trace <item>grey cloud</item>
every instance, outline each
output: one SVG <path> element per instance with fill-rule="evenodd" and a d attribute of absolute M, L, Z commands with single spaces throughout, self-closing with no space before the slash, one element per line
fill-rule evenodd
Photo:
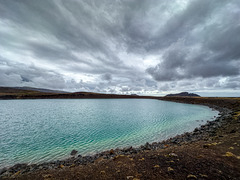
<path fill-rule="evenodd" d="M 87 52 L 87 53 L 108 66 L 115 65 L 110 61 L 106 61 L 106 58 L 97 58 L 95 54 L 99 53 L 108 58 L 110 58 L 121 68 L 123 62 L 110 51 L 106 41 L 107 40 L 107 35 L 99 29 L 98 25 L 103 21 L 105 17 L 97 16 L 93 13 L 100 13 L 97 6 L 91 3 L 92 7 L 87 3 L 74 1 L 68 1 L 68 3 L 61 1 L 20 1 L 8 2 L 4 1 L 1 6 L 2 12 L 1 17 L 10 20 L 15 23 L 17 27 L 26 27 L 32 30 L 32 32 L 40 33 L 44 36 L 46 35 L 55 37 L 58 41 L 55 43 L 60 43 L 65 47 L 62 49 L 58 49 L 54 47 L 51 47 L 45 44 L 25 42 L 37 56 L 44 58 L 49 58 L 51 61 L 54 57 L 57 62 L 59 59 L 66 58 L 71 61 L 74 61 L 78 60 L 69 53 L 70 50 L 81 52 Z"/>
<path fill-rule="evenodd" d="M 112 75 L 108 73 L 107 73 L 103 75 L 102 76 L 103 81 L 104 80 L 111 81 L 112 79 Z"/>
<path fill-rule="evenodd" d="M 126 30 L 124 31 L 125 39 L 127 45 L 128 51 L 145 51 L 155 53 L 162 49 L 164 49 L 174 43 L 183 38 L 188 40 L 189 33 L 197 27 L 203 25 L 221 6 L 224 7 L 227 2 L 223 0 L 215 0 L 211 1 L 205 0 L 200 1 L 198 0 L 190 1 L 185 9 L 174 12 L 178 5 L 176 1 L 173 2 L 173 7 L 171 7 L 171 3 L 167 3 L 162 1 L 149 1 L 151 2 L 142 1 L 143 7 L 140 7 L 135 4 L 139 2 L 133 1 L 138 9 L 134 11 L 124 12 L 126 18 L 122 21 Z M 162 15 L 169 13 L 169 11 L 173 11 L 169 18 Z M 152 14 L 149 13 L 155 10 L 157 11 Z M 149 14 L 154 16 L 147 17 Z M 154 32 L 153 29 L 157 29 Z M 157 24 L 161 24 L 160 26 Z"/>
<path fill-rule="evenodd" d="M 212 78 L 205 79 L 207 78 L 197 78 L 193 81 L 185 80 L 171 81 L 162 83 L 159 83 L 158 88 L 159 91 L 172 91 L 170 92 L 179 91 L 186 91 L 195 92 L 199 91 L 200 88 L 202 92 L 203 91 L 223 91 L 229 89 L 230 89 L 233 91 L 239 91 L 240 89 L 239 77 L 237 78 L 226 78 L 223 80 L 220 78 L 212 77 Z"/>
<path fill-rule="evenodd" d="M 32 81 L 27 78 L 23 76 L 21 76 L 22 81 L 25 82 L 30 82 Z"/>
<path fill-rule="evenodd" d="M 27 67 L 24 64 L 14 63 L 5 62 L 5 63 L 0 64 L 0 71 L 1 73 L 0 84 L 4 86 L 28 86 L 43 87 L 47 88 L 47 87 L 55 89 L 63 89 L 65 85 L 63 77 L 58 73 L 51 71 L 47 71 L 43 69 L 35 67 L 34 65 L 31 65 Z"/>
<path fill-rule="evenodd" d="M 238 8 L 238 13 L 229 13 L 228 10 L 224 10 L 222 9 L 229 4 L 226 1 L 223 7 L 219 6 L 224 2 L 212 3 L 214 2 L 208 3 L 205 1 L 200 2 L 194 1 L 198 3 L 196 4 L 203 3 L 207 6 L 202 6 L 193 8 L 194 3 L 189 6 L 190 10 L 187 9 L 184 13 L 184 16 L 180 16 L 180 19 L 184 17 L 183 24 L 187 24 L 189 20 L 191 21 L 189 29 L 184 34 L 187 38 L 179 40 L 173 45 L 169 46 L 167 50 L 163 54 L 161 62 L 154 67 L 151 67 L 146 70 L 156 81 L 172 81 L 184 79 L 193 79 L 199 77 L 207 78 L 214 77 L 234 77 L 240 75 L 240 59 L 238 47 L 240 47 L 240 40 L 238 37 L 240 30 L 238 21 L 229 21 L 225 22 L 225 18 L 219 18 L 214 22 L 208 24 L 207 22 L 211 20 L 212 16 L 220 16 L 224 17 L 224 14 L 228 14 L 228 19 L 235 19 L 240 14 L 240 10 Z M 206 11 L 209 12 L 209 4 L 211 8 L 214 5 L 216 10 L 212 10 L 210 11 L 215 13 L 210 17 L 204 15 L 202 21 L 198 20 L 194 23 L 196 16 Z M 194 28 L 198 28 L 200 22 L 204 28 L 195 34 Z M 194 41 L 190 41 L 192 36 L 199 36 L 198 40 L 194 37 L 193 38 Z M 239 7 L 240 3 L 235 2 L 235 5 Z M 179 31 L 175 28 L 173 28 L 174 31 Z M 177 19 L 177 23 L 182 22 Z M 194 45 L 198 47 L 196 51 Z M 181 29 L 183 25 L 177 28 Z M 185 17 L 185 13 L 189 14 Z"/>
<path fill-rule="evenodd" d="M 63 90 L 76 91 L 104 92 L 113 93 L 119 93 L 120 90 L 126 91 L 126 88 L 122 88 L 123 86 L 128 88 L 129 91 L 133 91 L 142 90 L 143 84 L 132 84 L 130 88 L 126 86 L 130 83 L 129 82 L 120 80 L 121 81 L 113 81 L 111 74 L 105 74 L 104 78 L 110 83 L 102 82 L 85 82 L 81 80 L 77 82 L 73 79 L 68 80 L 61 74 L 54 71 L 49 70 L 45 70 L 37 67 L 33 65 L 26 66 L 25 64 L 19 63 L 14 63 L 8 62 L 1 58 L 0 69 L 0 86 L 30 86 L 42 88 L 59 89 Z"/>
<path fill-rule="evenodd" d="M 32 0 L 18 0 L 12 1 L 0 0 L 0 41 L 0 64 L 1 72 L 0 85 L 10 85 L 17 86 L 24 85 L 40 87 L 115 93 L 120 92 L 143 91 L 147 92 L 158 90 L 164 91 L 176 88 L 193 90 L 200 89 L 238 89 L 239 85 L 238 81 L 240 76 L 240 41 L 239 37 L 240 29 L 240 2 L 236 0 L 229 1 L 221 0 L 192 0 L 182 1 L 128 0 L 119 1 L 115 0 L 91 0 L 87 1 L 63 0 L 42 1 Z M 159 58 L 159 62 L 151 66 L 135 59 L 148 60 L 149 57 Z M 83 81 L 78 75 L 89 77 Z M 74 74 L 77 77 L 69 77 Z M 93 80 L 89 80 L 91 75 Z"/>
<path fill-rule="evenodd" d="M 217 57 L 219 61 L 238 60 L 239 60 L 240 56 L 239 48 L 238 48 L 240 44 L 240 38 L 238 38 L 238 35 L 240 31 L 240 22 L 236 21 L 231 21 L 225 24 L 225 28 L 217 26 L 216 27 L 212 27 L 211 26 L 212 30 L 211 36 L 208 35 L 208 41 L 205 41 L 204 45 L 208 48 L 214 52 L 218 54 L 218 56 Z M 231 19 L 235 19 L 234 14 Z"/>
<path fill-rule="evenodd" d="M 30 86 L 42 88 L 58 89 L 78 91 L 83 90 L 89 91 L 94 89 L 96 85 L 97 84 L 93 85 L 80 81 L 78 84 L 75 80 L 65 80 L 63 75 L 59 73 L 52 71 L 48 71 L 37 67 L 33 65 L 27 66 L 23 64 L 17 63 L 11 63 L 1 60 L 0 69 L 0 85 L 3 86 Z"/>

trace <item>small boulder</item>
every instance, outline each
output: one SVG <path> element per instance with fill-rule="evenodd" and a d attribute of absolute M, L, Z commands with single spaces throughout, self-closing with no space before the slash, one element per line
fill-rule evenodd
<path fill-rule="evenodd" d="M 100 171 L 100 175 L 101 174 L 103 175 L 107 173 L 104 171 Z"/>
<path fill-rule="evenodd" d="M 75 164 L 71 164 L 70 167 L 71 168 L 75 167 L 76 165 Z"/>
<path fill-rule="evenodd" d="M 231 133 L 236 133 L 236 130 L 234 129 L 229 132 Z"/>
<path fill-rule="evenodd" d="M 230 157 L 234 156 L 234 154 L 230 152 L 225 152 L 227 153 L 223 156 Z"/>
<path fill-rule="evenodd" d="M 21 171 L 17 171 L 13 176 L 15 176 L 15 177 L 21 174 Z"/>
<path fill-rule="evenodd" d="M 204 143 L 203 148 L 208 148 L 212 145 L 208 144 L 205 144 Z"/>
<path fill-rule="evenodd" d="M 129 179 L 133 179 L 135 177 L 133 176 L 128 176 L 125 178 Z"/>
<path fill-rule="evenodd" d="M 144 146 L 144 150 L 151 150 L 151 145 L 147 142 Z"/>
<path fill-rule="evenodd" d="M 195 175 L 189 174 L 187 177 L 188 180 L 194 180 L 198 178 L 195 176 Z"/>
<path fill-rule="evenodd" d="M 112 148 L 109 153 L 111 154 L 109 155 L 113 155 L 114 154 L 114 150 Z"/>
<path fill-rule="evenodd" d="M 170 157 L 178 157 L 178 155 L 174 153 L 170 153 L 169 156 Z"/>
<path fill-rule="evenodd" d="M 48 179 L 53 177 L 52 176 L 51 174 L 44 174 L 46 175 L 42 175 L 44 179 Z"/>
<path fill-rule="evenodd" d="M 173 172 L 175 170 L 173 168 L 169 167 L 168 168 L 168 172 Z"/>
<path fill-rule="evenodd" d="M 6 172 L 7 170 L 7 168 L 2 168 L 4 169 L 0 169 L 0 175 Z"/>
<path fill-rule="evenodd" d="M 19 171 L 27 168 L 27 164 L 15 164 L 15 165 L 9 168 L 9 169 L 10 172 L 14 172 L 15 173 Z"/>
<path fill-rule="evenodd" d="M 72 150 L 70 154 L 71 155 L 73 156 L 77 154 L 79 152 L 76 150 Z"/>
<path fill-rule="evenodd" d="M 64 165 L 62 164 L 58 166 L 60 167 L 58 168 L 64 168 Z"/>
<path fill-rule="evenodd" d="M 208 176 L 204 174 L 200 174 L 200 177 L 206 179 L 208 179 Z"/>

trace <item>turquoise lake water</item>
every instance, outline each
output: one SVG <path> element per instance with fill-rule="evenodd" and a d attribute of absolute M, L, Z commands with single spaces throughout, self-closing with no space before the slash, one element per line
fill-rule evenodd
<path fill-rule="evenodd" d="M 18 163 L 37 163 L 54 160 L 67 158 L 73 149 L 78 150 L 80 155 L 87 155 L 117 147 L 137 146 L 142 145 L 148 142 L 160 141 L 176 135 L 193 130 L 201 124 L 205 124 L 207 120 L 212 120 L 214 116 L 217 116 L 218 112 L 211 109 L 205 106 L 185 104 L 147 99 L 50 99 L 44 100 L 4 100 L 0 101 L 0 167 L 12 165 Z"/>

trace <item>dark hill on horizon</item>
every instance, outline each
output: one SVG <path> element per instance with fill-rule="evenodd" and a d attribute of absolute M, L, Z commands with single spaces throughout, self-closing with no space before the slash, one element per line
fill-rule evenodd
<path fill-rule="evenodd" d="M 69 92 L 53 90 L 37 88 L 27 87 L 0 87 L 0 99 L 79 99 L 86 98 L 84 99 L 97 98 L 151 98 L 151 96 L 144 96 L 132 95 L 112 94 L 97 93 L 91 92 Z"/>
<path fill-rule="evenodd" d="M 184 92 L 180 92 L 182 93 L 173 94 L 169 94 L 164 97 L 173 97 L 177 96 L 186 97 L 202 97 L 200 95 L 192 93 Z"/>
<path fill-rule="evenodd" d="M 156 99 L 156 97 L 146 96 L 139 96 L 136 94 L 127 95 L 117 94 L 109 94 L 90 92 L 69 92 L 54 90 L 40 88 L 26 87 L 0 87 L 0 99 L 71 99 L 92 98 L 152 98 Z M 192 93 L 184 92 L 180 92 L 182 93 L 174 94 L 169 94 L 164 97 L 200 97 L 199 95 Z"/>
<path fill-rule="evenodd" d="M 48 89 L 42 88 L 37 88 L 24 86 L 22 87 L 0 87 L 0 92 L 4 91 L 6 92 L 10 91 L 8 92 L 19 92 L 19 90 L 30 91 L 34 91 L 46 93 L 69 93 L 69 92 L 57 90 Z"/>

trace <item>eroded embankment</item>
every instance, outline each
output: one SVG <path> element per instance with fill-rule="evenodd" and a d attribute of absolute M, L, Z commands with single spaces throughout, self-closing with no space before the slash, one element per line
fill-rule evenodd
<path fill-rule="evenodd" d="M 239 128 L 240 124 L 240 117 L 238 113 L 240 110 L 240 99 L 235 98 L 178 98 L 173 97 L 169 98 L 158 98 L 162 100 L 168 100 L 178 102 L 207 105 L 218 110 L 221 115 L 214 121 L 208 122 L 207 124 L 195 129 L 193 132 L 180 135 L 162 142 L 146 144 L 137 148 L 131 148 L 117 149 L 104 152 L 91 156 L 87 156 L 83 157 L 79 155 L 62 161 L 57 161 L 35 165 L 18 164 L 8 169 L 3 169 L 1 173 L 2 178 L 33 179 L 135 179 L 187 179 L 238 179 L 240 176 L 240 136 Z"/>

